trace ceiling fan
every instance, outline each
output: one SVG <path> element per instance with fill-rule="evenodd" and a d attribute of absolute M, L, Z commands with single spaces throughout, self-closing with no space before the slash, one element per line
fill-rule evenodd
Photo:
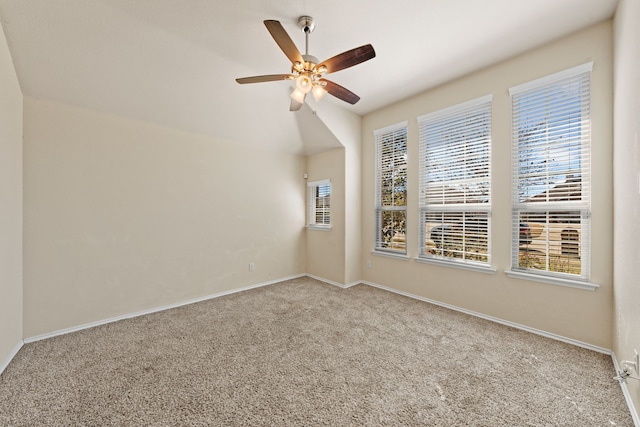
<path fill-rule="evenodd" d="M 295 80 L 296 86 L 291 95 L 290 111 L 296 111 L 300 109 L 308 93 L 312 92 L 317 102 L 327 93 L 353 105 L 361 98 L 347 89 L 323 77 L 326 74 L 339 71 L 359 64 L 375 57 L 375 52 L 371 43 L 343 52 L 320 63 L 316 57 L 308 54 L 309 36 L 315 28 L 315 20 L 309 16 L 301 16 L 298 21 L 298 25 L 305 34 L 305 54 L 302 55 L 279 21 L 273 20 L 265 20 L 264 23 L 273 38 L 292 64 L 291 73 L 255 76 L 235 79 L 238 83 L 243 84 L 287 80 Z"/>

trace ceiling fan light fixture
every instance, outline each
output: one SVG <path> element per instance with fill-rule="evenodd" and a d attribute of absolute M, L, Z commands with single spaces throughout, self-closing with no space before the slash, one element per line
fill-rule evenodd
<path fill-rule="evenodd" d="M 359 64 L 374 58 L 376 55 L 372 45 L 368 44 L 343 52 L 321 62 L 315 57 L 309 54 L 309 36 L 316 26 L 313 18 L 305 15 L 299 18 L 298 24 L 305 34 L 305 54 L 301 53 L 280 22 L 275 20 L 265 20 L 264 24 L 276 43 L 291 63 L 291 72 L 287 74 L 274 74 L 240 78 L 236 79 L 237 83 L 242 84 L 289 80 L 295 80 L 295 86 L 291 95 L 292 99 L 290 111 L 299 111 L 308 93 L 312 91 L 316 102 L 323 98 L 327 93 L 343 101 L 353 105 L 359 101 L 360 97 L 338 84 L 324 78 L 324 74 L 333 73 Z"/>

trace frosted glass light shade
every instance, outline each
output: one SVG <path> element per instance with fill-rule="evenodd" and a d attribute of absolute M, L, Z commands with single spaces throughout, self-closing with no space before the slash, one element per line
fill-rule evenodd
<path fill-rule="evenodd" d="M 296 80 L 296 88 L 301 92 L 306 94 L 307 93 L 312 89 L 312 82 L 310 78 L 306 75 L 300 75 Z"/>
<path fill-rule="evenodd" d="M 315 85 L 312 90 L 313 95 L 316 101 L 320 101 L 326 94 L 327 92 L 323 87 L 319 85 Z"/>
<path fill-rule="evenodd" d="M 290 94 L 291 98 L 300 103 L 303 103 L 306 94 L 298 89 L 297 88 Z"/>

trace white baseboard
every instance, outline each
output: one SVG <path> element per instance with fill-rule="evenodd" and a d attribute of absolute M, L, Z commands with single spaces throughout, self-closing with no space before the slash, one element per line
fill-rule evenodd
<path fill-rule="evenodd" d="M 346 289 L 363 282 L 360 281 L 356 281 L 348 284 L 341 284 L 337 282 L 321 277 L 310 274 L 306 274 L 304 275 L 313 279 L 321 281 L 341 288 Z"/>
<path fill-rule="evenodd" d="M 15 347 L 4 362 L 0 366 L 0 374 L 2 374 L 7 367 L 15 356 L 16 356 L 18 352 L 22 347 L 24 343 L 21 340 Z"/>
<path fill-rule="evenodd" d="M 75 332 L 86 329 L 122 320 L 136 317 L 154 313 L 187 305 L 204 301 L 244 291 L 266 286 L 288 280 L 304 277 L 305 274 L 290 276 L 256 284 L 240 288 L 222 292 L 167 305 L 140 311 L 102 320 L 81 325 L 63 329 L 31 337 L 24 339 L 24 343 L 30 343 L 57 336 Z"/>
<path fill-rule="evenodd" d="M 374 283 L 366 281 L 360 281 L 364 284 L 391 292 L 432 304 L 477 317 L 497 323 L 512 327 L 546 337 L 581 347 L 601 353 L 611 355 L 612 351 L 609 349 L 597 346 L 577 340 L 537 329 L 477 312 L 427 298 Z"/>
<path fill-rule="evenodd" d="M 622 382 L 619 382 L 628 407 L 631 413 L 632 418 L 636 427 L 640 427 L 640 418 L 632 400 L 630 392 L 628 387 L 626 381 Z M 621 368 L 616 357 L 614 352 L 612 352 L 611 355 L 616 372 L 620 372 Z"/>
<path fill-rule="evenodd" d="M 311 274 L 299 274 L 227 291 L 153 308 L 106 319 L 30 337 L 23 339 L 25 344 L 94 327 L 126 319 L 154 313 L 236 293 L 277 283 L 306 276 L 341 288 L 346 289 L 360 283 L 412 298 L 495 322 L 571 344 L 605 354 L 612 355 L 611 350 L 562 336 L 483 314 L 399 290 L 367 281 L 357 281 L 347 284 L 343 284 Z M 21 342 L 9 360 L 14 356 L 22 345 Z M 3 364 L 3 370 L 8 363 Z"/>

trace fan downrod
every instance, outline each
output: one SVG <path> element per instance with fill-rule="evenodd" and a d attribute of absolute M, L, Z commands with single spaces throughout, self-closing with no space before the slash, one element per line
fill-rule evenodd
<path fill-rule="evenodd" d="M 309 35 L 314 31 L 315 27 L 315 21 L 312 17 L 304 15 L 299 17 L 298 21 L 298 25 L 300 29 L 304 32 L 305 36 L 305 52 L 302 56 L 305 62 L 305 68 L 310 70 L 313 69 L 318 62 L 318 59 L 313 56 L 309 54 Z"/>

